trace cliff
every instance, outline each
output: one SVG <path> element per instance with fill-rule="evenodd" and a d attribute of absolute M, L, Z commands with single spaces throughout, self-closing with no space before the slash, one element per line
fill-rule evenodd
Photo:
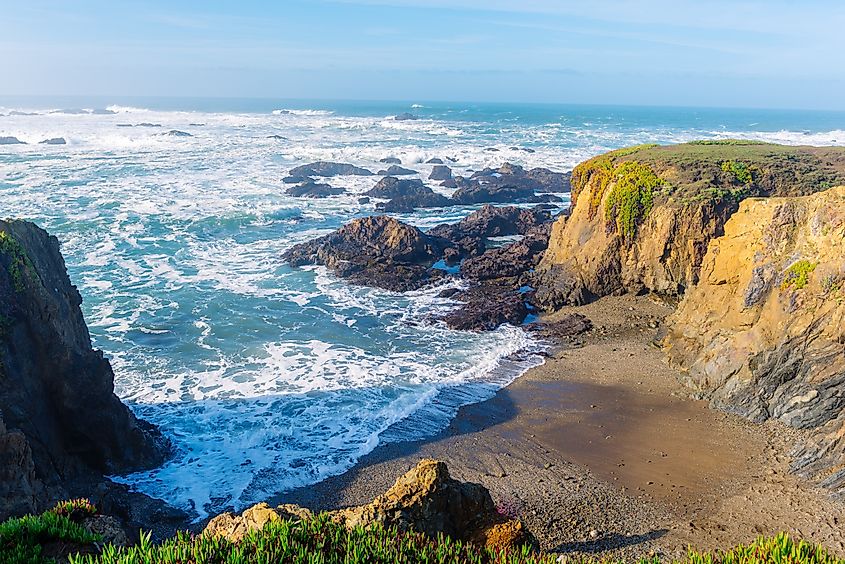
<path fill-rule="evenodd" d="M 79 480 L 91 481 L 106 474 L 117 473 L 154 466 L 164 461 L 168 443 L 154 427 L 137 419 L 113 392 L 114 376 L 110 365 L 101 352 L 93 349 L 80 307 L 81 296 L 69 280 L 57 239 L 28 221 L 0 221 L 0 474 L 3 478 L 0 499 L 0 518 L 41 509 L 56 499 L 68 496 Z"/>
<path fill-rule="evenodd" d="M 559 220 L 553 227 L 548 249 L 535 275 L 536 304 L 549 311 L 567 304 L 582 304 L 605 295 L 649 291 L 669 296 L 680 296 L 698 281 L 700 268 L 710 240 L 722 235 L 725 223 L 748 196 L 796 196 L 810 194 L 845 182 L 845 148 L 792 147 L 741 141 L 714 141 L 665 146 L 644 145 L 606 153 L 580 164 L 572 172 L 572 209 L 568 221 Z"/>
<path fill-rule="evenodd" d="M 773 417 L 795 428 L 807 430 L 809 438 L 795 449 L 794 468 L 839 493 L 845 492 L 845 320 L 845 186 L 808 196 L 791 198 L 746 199 L 724 227 L 724 235 L 712 241 L 700 267 L 699 283 L 689 291 L 669 320 L 663 341 L 672 363 L 683 369 L 688 384 L 701 391 L 717 406 L 760 422 Z"/>

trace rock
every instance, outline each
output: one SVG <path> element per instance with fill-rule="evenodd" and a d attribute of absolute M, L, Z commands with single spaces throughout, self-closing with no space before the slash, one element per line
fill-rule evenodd
<path fill-rule="evenodd" d="M 385 199 L 390 199 L 398 197 L 433 193 L 433 191 L 424 185 L 420 179 L 399 179 L 395 177 L 387 176 L 378 181 L 373 188 L 364 193 L 366 196 Z"/>
<path fill-rule="evenodd" d="M 52 498 L 66 497 L 65 493 L 81 482 L 102 481 L 102 476 L 150 468 L 163 462 L 169 451 L 168 441 L 151 425 L 136 418 L 113 392 L 114 373 L 101 351 L 93 350 L 80 307 L 81 297 L 68 278 L 57 240 L 30 222 L 0 220 L 0 382 L 0 409 L 4 423 L 6 452 L 19 452 L 19 469 L 5 467 L 0 472 L 21 484 L 21 488 L 4 497 L 3 508 L 26 507 L 32 503 L 32 492 L 39 489 L 31 478 L 33 470 L 36 481 L 44 484 L 46 495 L 35 502 L 40 508 Z M 31 463 L 27 458 L 21 435 L 29 446 Z"/>
<path fill-rule="evenodd" d="M 453 195 L 453 199 L 463 204 L 488 203 L 516 203 L 538 201 L 537 191 L 548 191 L 548 187 L 536 178 L 546 178 L 540 172 L 531 177 L 520 166 L 507 163 L 498 169 L 486 169 L 473 173 L 470 178 L 456 177 L 457 190 Z"/>
<path fill-rule="evenodd" d="M 579 304 L 610 294 L 653 292 L 675 299 L 699 281 L 699 273 L 709 242 L 723 232 L 725 224 L 746 196 L 808 195 L 823 187 L 845 183 L 845 148 L 789 147 L 748 142 L 740 145 L 708 144 L 685 144 L 663 147 L 644 146 L 607 153 L 579 165 L 572 172 L 572 211 L 569 220 L 555 222 L 547 252 L 538 268 L 535 282 L 537 304 L 551 311 L 567 304 Z M 624 208 L 611 205 L 620 188 L 614 179 L 624 174 L 631 179 L 640 198 Z M 723 170 L 725 163 L 741 162 L 747 175 L 744 185 L 734 174 Z M 613 170 L 616 177 L 609 177 L 607 170 Z"/>
<path fill-rule="evenodd" d="M 451 245 L 448 241 L 427 235 L 418 229 L 387 216 L 374 216 L 355 220 L 326 236 L 293 247 L 282 255 L 293 267 L 308 264 L 318 264 L 326 266 L 337 275 L 357 284 L 373 286 L 396 291 L 405 291 L 419 288 L 429 282 L 433 276 L 441 276 L 439 272 L 429 267 L 443 255 L 444 249 Z"/>
<path fill-rule="evenodd" d="M 528 233 L 531 228 L 551 222 L 551 216 L 547 211 L 521 208 L 514 206 L 500 206 L 484 205 L 478 210 L 470 214 L 458 223 L 440 225 L 431 229 L 429 234 L 452 240 L 457 240 L 467 237 L 480 238 L 497 237 L 524 234 Z"/>
<path fill-rule="evenodd" d="M 61 137 L 57 137 L 59 138 L 52 138 L 43 140 L 38 144 L 57 145 L 64 145 L 66 144 L 66 140 Z"/>
<path fill-rule="evenodd" d="M 298 184 L 313 181 L 313 179 L 307 176 L 288 176 L 284 178 L 283 177 L 282 182 L 286 184 Z"/>
<path fill-rule="evenodd" d="M 9 136 L 2 136 L 0 139 L 0 145 L 27 144 L 15 137 Z"/>
<path fill-rule="evenodd" d="M 30 447 L 25 435 L 19 431 L 8 431 L 0 412 L 0 515 L 3 519 L 13 516 L 36 513 L 46 497 L 44 486 L 36 475 Z"/>
<path fill-rule="evenodd" d="M 459 482 L 450 477 L 445 463 L 423 458 L 417 466 L 398 479 L 391 488 L 368 504 L 327 512 L 330 519 L 349 528 L 370 526 L 377 523 L 388 528 L 396 527 L 400 531 L 421 533 L 434 538 L 442 534 L 465 542 L 472 542 L 503 550 L 519 550 L 524 544 L 532 545 L 536 542 L 521 522 L 504 517 L 499 514 L 488 491 L 479 484 Z M 266 523 L 277 520 L 299 520 L 312 518 L 312 512 L 297 506 L 287 505 L 271 508 L 266 504 L 258 504 L 238 516 L 226 513 L 211 520 L 202 535 L 218 536 L 237 542 L 250 530 L 262 528 Z"/>
<path fill-rule="evenodd" d="M 450 178 L 445 180 L 441 182 L 441 186 L 452 189 L 457 188 L 458 185 L 455 179 Z"/>
<path fill-rule="evenodd" d="M 310 180 L 301 184 L 291 187 L 286 190 L 286 194 L 295 197 L 301 197 L 324 198 L 341 194 L 346 191 L 340 187 L 334 187 L 325 183 L 316 183 Z"/>
<path fill-rule="evenodd" d="M 90 533 L 99 536 L 103 544 L 110 544 L 116 547 L 126 547 L 132 545 L 129 535 L 121 522 L 113 516 L 107 515 L 95 515 L 84 518 L 80 524 Z"/>
<path fill-rule="evenodd" d="M 267 139 L 271 139 L 275 140 L 284 141 L 288 140 L 287 138 L 281 135 L 275 134 L 266 137 Z M 195 125 L 197 124 L 193 124 L 191 125 Z"/>
<path fill-rule="evenodd" d="M 470 331 L 491 331 L 503 324 L 521 325 L 528 314 L 529 310 L 521 295 L 507 287 L 498 285 L 480 285 L 451 296 L 452 299 L 464 302 L 464 305 L 440 317 L 451 329 Z"/>
<path fill-rule="evenodd" d="M 543 192 L 564 193 L 569 192 L 571 187 L 570 182 L 571 173 L 561 173 L 553 172 L 548 169 L 542 168 L 534 168 L 525 173 L 526 177 L 538 183 L 539 187 L 535 190 L 538 192 Z"/>
<path fill-rule="evenodd" d="M 550 225 L 546 225 L 533 228 L 520 240 L 495 248 L 487 250 L 480 256 L 468 258 L 461 264 L 460 273 L 465 278 L 473 280 L 488 280 L 509 277 L 516 277 L 529 272 L 539 263 L 548 245 Z"/>
<path fill-rule="evenodd" d="M 94 115 L 116 115 L 117 113 L 118 112 L 112 110 L 100 108 L 101 109 L 95 109 L 91 112 L 93 116 Z"/>
<path fill-rule="evenodd" d="M 440 181 L 452 179 L 452 171 L 448 166 L 444 165 L 435 165 L 432 170 L 431 174 L 429 176 L 429 180 L 436 180 Z"/>
<path fill-rule="evenodd" d="M 713 405 L 759 422 L 772 418 L 804 431 L 807 438 L 795 448 L 792 468 L 841 494 L 845 491 L 845 406 L 845 298 L 845 186 L 808 196 L 747 199 L 724 225 L 724 234 L 712 240 L 700 268 L 699 282 L 687 292 L 675 313 L 664 322 L 662 340 L 671 363 L 685 372 L 685 383 L 708 397 Z"/>
<path fill-rule="evenodd" d="M 579 313 L 571 313 L 554 322 L 545 322 L 533 323 L 527 326 L 527 329 L 536 332 L 546 338 L 563 338 L 576 336 L 591 330 L 593 326 L 591 321 L 585 316 Z"/>
<path fill-rule="evenodd" d="M 444 163 L 443 159 L 437 158 L 432 158 L 428 160 L 427 159 L 426 164 L 432 164 L 443 165 Z"/>
<path fill-rule="evenodd" d="M 157 123 L 142 122 L 142 123 L 135 124 L 134 127 L 144 127 L 155 128 L 162 127 L 162 125 Z"/>
<path fill-rule="evenodd" d="M 182 131 L 178 130 L 169 130 L 169 131 L 159 134 L 163 136 L 176 137 L 192 137 L 193 135 L 187 132 Z"/>
<path fill-rule="evenodd" d="M 357 203 L 360 204 L 366 204 L 370 203 L 371 199 L 368 197 L 365 196 L 357 198 Z"/>
<path fill-rule="evenodd" d="M 393 119 L 396 121 L 400 121 L 415 120 L 419 119 L 418 117 L 410 113 L 405 112 L 395 116 Z"/>
<path fill-rule="evenodd" d="M 385 203 L 377 204 L 376 208 L 387 213 L 410 213 L 419 208 L 433 208 L 450 206 L 452 202 L 449 198 L 437 193 L 431 191 L 429 192 L 416 194 L 396 197 Z"/>
<path fill-rule="evenodd" d="M 380 170 L 377 174 L 385 176 L 394 176 L 413 175 L 418 173 L 416 171 L 409 169 L 397 165 L 393 165 L 384 170 Z"/>
<path fill-rule="evenodd" d="M 387 164 L 394 164 L 401 165 L 402 161 L 398 158 L 394 157 L 386 157 L 381 159 L 380 158 L 379 162 Z"/>
<path fill-rule="evenodd" d="M 326 177 L 354 175 L 361 176 L 372 176 L 373 174 L 370 170 L 345 163 L 340 163 L 320 161 L 292 168 L 289 172 L 289 176 L 293 177 L 314 176 Z"/>

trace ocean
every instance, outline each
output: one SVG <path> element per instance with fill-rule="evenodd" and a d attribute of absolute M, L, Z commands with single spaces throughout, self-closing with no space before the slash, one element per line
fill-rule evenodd
<path fill-rule="evenodd" d="M 395 157 L 427 179 L 432 157 L 457 159 L 450 165 L 457 175 L 508 162 L 565 171 L 592 155 L 627 145 L 741 137 L 788 144 L 845 145 L 845 113 L 799 111 L 453 103 L 353 102 L 210 99 L 53 99 L 0 97 L 0 136 L 14 136 L 28 144 L 0 146 L 0 216 L 31 219 L 59 238 L 71 280 L 79 287 L 93 343 L 112 360 L 117 394 L 140 416 L 160 426 L 176 447 L 174 457 L 159 469 L 113 478 L 191 512 L 196 519 L 229 508 L 239 508 L 344 471 L 381 442 L 425 438 L 443 429 L 461 405 L 484 400 L 541 360 L 542 345 L 520 328 L 507 326 L 483 335 L 450 330 L 429 320 L 456 304 L 437 295 L 456 281 L 406 294 L 348 285 L 321 268 L 290 268 L 279 257 L 291 245 L 325 234 L 354 218 L 376 213 L 373 203 L 359 204 L 358 194 L 371 188 L 378 177 L 335 177 L 327 182 L 347 189 L 347 194 L 325 199 L 289 198 L 281 181 L 291 167 L 317 160 L 345 162 L 379 171 L 382 158 Z M 476 207 L 464 206 L 399 215 L 400 219 L 425 229 L 464 217 Z M 418 120 L 396 121 L 392 116 L 411 111 Z M 40 140 L 63 137 L 66 145 L 43 145 Z M 191 136 L 165 135 L 175 129 Z"/>

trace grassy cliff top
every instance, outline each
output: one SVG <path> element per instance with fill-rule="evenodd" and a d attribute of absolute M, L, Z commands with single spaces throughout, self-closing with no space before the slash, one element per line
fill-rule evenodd
<path fill-rule="evenodd" d="M 722 140 L 718 141 L 700 141 L 666 146 L 643 145 L 621 149 L 600 155 L 580 164 L 573 170 L 572 183 L 573 201 L 593 177 L 598 175 L 603 188 L 619 179 L 623 163 L 635 162 L 649 168 L 661 180 L 660 185 L 653 190 L 654 204 L 667 203 L 683 204 L 697 201 L 740 200 L 750 196 L 785 196 L 806 195 L 845 183 L 845 147 L 786 146 L 745 140 Z"/>

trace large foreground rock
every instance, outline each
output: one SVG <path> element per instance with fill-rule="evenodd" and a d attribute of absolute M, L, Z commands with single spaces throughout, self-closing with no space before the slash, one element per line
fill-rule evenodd
<path fill-rule="evenodd" d="M 722 233 L 726 222 L 746 197 L 810 194 L 845 181 L 845 148 L 790 147 L 750 142 L 711 142 L 664 146 L 643 146 L 614 151 L 582 163 L 572 173 L 572 211 L 569 220 L 555 222 L 547 251 L 538 269 L 536 300 L 546 309 L 553 310 L 567 304 L 581 304 L 605 295 L 650 291 L 676 298 L 698 282 L 700 268 L 710 240 Z"/>
<path fill-rule="evenodd" d="M 517 549 L 522 545 L 534 543 L 531 536 L 519 520 L 511 520 L 499 514 L 487 489 L 478 484 L 460 482 L 451 478 L 445 463 L 425 458 L 413 469 L 398 479 L 391 488 L 368 504 L 329 512 L 331 519 L 348 527 L 379 525 L 397 528 L 401 531 L 413 531 L 433 537 L 443 534 L 455 539 L 477 543 L 498 549 Z M 273 509 L 264 503 L 246 510 L 241 516 L 225 513 L 216 517 L 209 522 L 203 534 L 224 537 L 234 541 L 240 540 L 249 530 L 262 528 L 266 523 L 277 520 L 306 519 L 312 516 L 309 510 L 293 505 L 283 505 Z"/>
<path fill-rule="evenodd" d="M 419 288 L 441 272 L 430 268 L 443 254 L 450 245 L 449 241 L 427 235 L 418 229 L 387 216 L 374 216 L 355 220 L 326 236 L 292 247 L 282 257 L 293 266 L 312 264 L 324 265 L 339 276 L 349 279 L 353 283 L 399 291 L 404 291 Z"/>
<path fill-rule="evenodd" d="M 745 200 L 724 227 L 724 235 L 712 241 L 703 260 L 698 284 L 689 290 L 676 312 L 667 321 L 666 346 L 670 360 L 685 372 L 687 383 L 711 399 L 713 404 L 759 422 L 773 417 L 790 426 L 809 431 L 812 438 L 797 448 L 794 468 L 845 495 L 845 186 L 809 196 Z"/>
<path fill-rule="evenodd" d="M 373 172 L 367 169 L 344 163 L 340 163 L 319 161 L 292 168 L 289 172 L 289 177 L 301 177 L 314 176 L 327 177 L 351 175 L 366 176 L 372 176 Z"/>
<path fill-rule="evenodd" d="M 0 220 L 0 424 L 0 471 L 8 490 L 0 502 L 0 519 L 29 508 L 37 510 L 63 495 L 78 480 L 152 467 L 162 463 L 168 451 L 168 443 L 154 427 L 137 419 L 113 392 L 114 376 L 110 365 L 101 352 L 93 349 L 80 307 L 81 297 L 68 278 L 57 240 L 32 223 Z"/>

